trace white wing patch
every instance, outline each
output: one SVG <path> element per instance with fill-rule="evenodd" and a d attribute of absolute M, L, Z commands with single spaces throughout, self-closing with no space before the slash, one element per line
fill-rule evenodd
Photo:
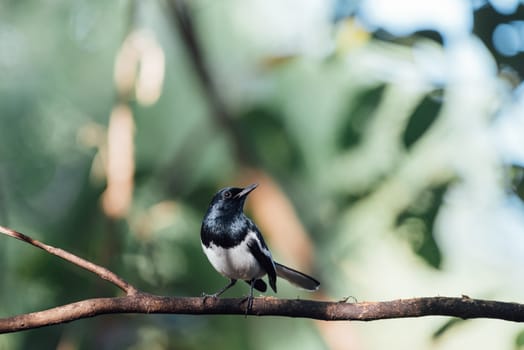
<path fill-rule="evenodd" d="M 202 246 L 205 253 L 213 267 L 220 273 L 225 276 L 232 279 L 237 279 L 248 280 L 260 278 L 266 274 L 265 270 L 261 266 L 251 252 L 247 243 L 254 239 L 257 243 L 264 254 L 271 258 L 271 254 L 267 248 L 261 246 L 255 232 L 250 231 L 239 245 L 226 249 L 216 246 L 212 241 L 209 247 Z"/>

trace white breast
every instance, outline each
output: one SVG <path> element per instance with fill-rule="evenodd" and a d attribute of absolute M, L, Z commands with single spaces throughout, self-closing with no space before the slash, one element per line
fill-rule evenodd
<path fill-rule="evenodd" d="M 228 278 L 246 280 L 257 279 L 263 276 L 265 272 L 250 251 L 247 245 L 248 239 L 246 239 L 240 244 L 238 246 L 226 249 L 219 247 L 211 243 L 209 247 L 202 246 L 205 253 L 213 267 L 220 273 Z"/>

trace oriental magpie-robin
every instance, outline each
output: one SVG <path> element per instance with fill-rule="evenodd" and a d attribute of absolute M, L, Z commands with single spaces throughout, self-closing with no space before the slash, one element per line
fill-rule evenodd
<path fill-rule="evenodd" d="M 216 193 L 212 200 L 204 217 L 201 229 L 201 241 L 203 249 L 212 266 L 220 273 L 231 280 L 228 284 L 217 292 L 207 297 L 217 297 L 234 285 L 240 279 L 250 284 L 250 291 L 246 312 L 251 309 L 253 301 L 253 288 L 265 293 L 267 287 L 266 283 L 261 278 L 267 273 L 270 287 L 276 292 L 276 277 L 278 276 L 305 290 L 314 291 L 318 289 L 320 282 L 307 275 L 278 263 L 274 261 L 257 226 L 243 213 L 244 204 L 248 194 L 256 188 L 258 184 L 253 184 L 244 188 L 227 187 Z"/>

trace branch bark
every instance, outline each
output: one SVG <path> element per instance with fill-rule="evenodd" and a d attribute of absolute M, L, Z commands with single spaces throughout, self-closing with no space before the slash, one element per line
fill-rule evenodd
<path fill-rule="evenodd" d="M 414 298 L 380 302 L 363 302 L 353 303 L 290 299 L 280 299 L 269 297 L 254 298 L 251 315 L 264 316 L 298 317 L 330 321 L 370 321 L 384 319 L 430 316 L 452 316 L 464 319 L 481 318 L 488 318 L 519 322 L 524 322 L 524 304 L 472 299 L 467 297 L 458 298 L 440 297 Z M 89 299 L 38 312 L 0 319 L 0 333 L 7 333 L 53 325 L 106 314 L 127 313 L 160 314 L 215 315 L 245 315 L 246 309 L 245 298 L 228 299 L 193 297 L 168 297 L 139 293 L 123 297 Z"/>
<path fill-rule="evenodd" d="M 0 232 L 6 235 L 30 244 L 93 273 L 99 277 L 108 281 L 126 292 L 127 296 L 121 297 L 88 299 L 41 311 L 0 319 L 0 333 L 7 333 L 53 325 L 106 314 L 127 313 L 145 313 L 206 315 L 245 315 L 247 306 L 244 299 L 226 299 L 194 297 L 172 297 L 153 295 L 142 292 L 108 269 L 90 262 L 64 250 L 47 245 L 19 232 L 0 226 Z M 249 314 L 259 316 L 272 316 L 297 317 L 331 321 L 341 320 L 368 321 L 384 319 L 430 316 L 451 316 L 465 319 L 478 318 L 488 318 L 519 322 L 524 322 L 524 304 L 474 299 L 464 296 L 460 298 L 442 297 L 430 297 L 377 302 L 346 303 L 345 301 L 333 302 L 265 297 L 255 298 L 252 309 Z"/>
<path fill-rule="evenodd" d="M 0 232 L 6 235 L 17 239 L 32 245 L 82 268 L 95 274 L 99 277 L 113 284 L 122 290 L 128 295 L 133 295 L 138 293 L 138 290 L 133 286 L 117 275 L 104 267 L 95 264 L 62 249 L 45 244 L 24 234 L 3 226 L 0 226 Z"/>

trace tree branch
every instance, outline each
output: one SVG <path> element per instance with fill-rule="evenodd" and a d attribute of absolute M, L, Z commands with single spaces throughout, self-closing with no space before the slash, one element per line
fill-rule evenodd
<path fill-rule="evenodd" d="M 0 226 L 0 233 L 7 235 L 30 244 L 43 250 L 51 254 L 59 257 L 69 262 L 95 274 L 101 278 L 113 284 L 122 290 L 128 295 L 133 295 L 138 293 L 138 290 L 133 286 L 117 275 L 109 270 L 77 256 L 62 249 L 45 244 L 21 233 L 6 227 Z"/>
<path fill-rule="evenodd" d="M 244 299 L 225 299 L 194 297 L 170 297 L 147 294 L 140 291 L 109 270 L 79 257 L 64 250 L 47 245 L 11 229 L 0 226 L 0 232 L 30 244 L 83 268 L 112 283 L 128 294 L 123 297 L 88 299 L 41 311 L 0 319 L 0 333 L 7 333 L 53 325 L 105 314 L 134 313 L 189 314 L 193 315 L 212 314 L 226 314 L 245 315 L 247 306 Z M 491 318 L 524 323 L 524 304 L 474 299 L 464 296 L 462 298 L 434 297 L 407 299 L 379 302 L 369 302 L 347 303 L 345 301 L 333 302 L 265 297 L 255 298 L 250 315 L 265 316 L 299 317 L 330 321 L 341 320 L 369 321 L 383 319 L 431 316 L 451 316 L 465 319 L 476 318 Z"/>
<path fill-rule="evenodd" d="M 241 163 L 245 165 L 253 163 L 252 158 L 255 156 L 250 152 L 250 148 L 248 144 L 245 140 L 226 104 L 213 78 L 205 58 L 200 40 L 194 26 L 194 22 L 191 10 L 185 0 L 168 0 L 167 4 L 171 13 L 170 17 L 174 25 L 178 32 L 188 54 L 189 62 L 193 67 L 197 78 L 200 82 L 202 87 L 204 96 L 207 100 L 211 111 L 211 115 L 223 130 L 228 133 L 233 144 L 236 156 Z"/>
<path fill-rule="evenodd" d="M 248 314 L 259 316 L 272 316 L 299 317 L 330 321 L 370 321 L 384 319 L 432 316 L 452 316 L 464 319 L 479 318 L 488 318 L 519 322 L 524 322 L 524 304 L 472 299 L 467 297 L 458 298 L 434 297 L 407 299 L 379 302 L 366 302 L 352 303 L 289 299 L 279 299 L 268 297 L 254 298 L 252 311 Z M 168 297 L 140 293 L 123 297 L 89 299 L 38 312 L 0 319 L 0 333 L 7 333 L 53 325 L 105 314 L 124 313 L 210 315 L 245 315 L 246 309 L 245 298 L 229 299 L 190 297 Z"/>

